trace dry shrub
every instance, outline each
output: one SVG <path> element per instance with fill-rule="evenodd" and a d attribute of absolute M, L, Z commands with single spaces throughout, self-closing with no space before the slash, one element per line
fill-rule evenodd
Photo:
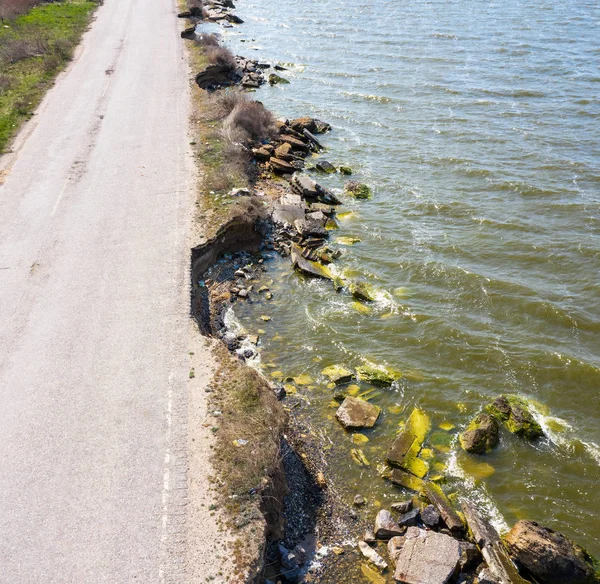
<path fill-rule="evenodd" d="M 62 60 L 70 60 L 72 56 L 72 43 L 65 39 L 57 39 L 54 43 L 52 48 L 55 55 Z"/>
<path fill-rule="evenodd" d="M 271 112 L 264 107 L 262 103 L 248 99 L 236 103 L 224 122 L 223 128 L 226 135 L 230 136 L 230 141 L 235 142 L 261 142 L 272 137 L 276 133 L 275 119 Z"/>
<path fill-rule="evenodd" d="M 215 47 L 208 47 L 206 50 L 207 57 L 210 63 L 214 65 L 225 66 L 233 70 L 236 66 L 236 62 L 234 54 L 227 48 L 220 46 Z"/>
<path fill-rule="evenodd" d="M 213 33 L 211 34 L 203 33 L 199 35 L 198 34 L 196 42 L 201 45 L 205 47 L 220 47 L 219 39 L 217 35 Z"/>
<path fill-rule="evenodd" d="M 0 48 L 0 61 L 8 64 L 12 64 L 28 58 L 45 55 L 49 50 L 49 46 L 46 40 L 42 39 L 37 39 L 33 40 L 27 39 L 12 39 L 5 42 Z"/>
<path fill-rule="evenodd" d="M 4 75 L 0 75 L 0 95 L 8 91 L 10 88 L 12 84 L 11 79 L 9 76 Z"/>
<path fill-rule="evenodd" d="M 0 20 L 8 20 L 26 12 L 41 2 L 38 0 L 0 0 Z"/>

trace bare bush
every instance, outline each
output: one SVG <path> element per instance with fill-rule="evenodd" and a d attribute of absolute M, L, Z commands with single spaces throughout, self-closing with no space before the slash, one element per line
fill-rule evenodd
<path fill-rule="evenodd" d="M 211 109 L 216 118 L 225 119 L 238 104 L 248 102 L 249 98 L 247 95 L 236 89 L 223 90 L 225 91 L 216 92 L 210 96 L 211 102 Z"/>
<path fill-rule="evenodd" d="M 225 47 L 211 47 L 207 49 L 207 57 L 210 63 L 214 65 L 224 66 L 232 69 L 236 67 L 236 62 L 235 57 L 229 49 Z"/>
<path fill-rule="evenodd" d="M 26 12 L 41 2 L 38 0 L 0 0 L 0 20 L 8 20 Z"/>
<path fill-rule="evenodd" d="M 72 56 L 72 43 L 65 39 L 57 39 L 54 43 L 52 48 L 55 55 L 62 60 L 70 60 Z"/>
<path fill-rule="evenodd" d="M 0 75 L 0 95 L 1 95 L 7 92 L 10 88 L 12 84 L 11 79 L 9 76 L 4 75 Z"/>
<path fill-rule="evenodd" d="M 43 39 L 29 40 L 31 39 L 12 39 L 7 41 L 0 46 L 0 61 L 8 64 L 12 64 L 21 60 L 46 54 L 49 50 L 48 42 Z"/>
<path fill-rule="evenodd" d="M 215 34 L 211 34 L 203 33 L 199 35 L 198 34 L 196 42 L 201 45 L 205 47 L 219 47 L 220 45 L 218 36 Z"/>
<path fill-rule="evenodd" d="M 232 142 L 260 142 L 272 137 L 276 133 L 275 119 L 271 112 L 266 109 L 262 103 L 256 101 L 248 100 L 237 103 L 224 121 L 224 130 Z"/>

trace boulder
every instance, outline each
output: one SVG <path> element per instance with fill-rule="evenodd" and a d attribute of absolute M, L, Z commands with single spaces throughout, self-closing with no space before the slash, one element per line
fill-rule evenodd
<path fill-rule="evenodd" d="M 405 542 L 406 536 L 395 536 L 390 539 L 387 546 L 388 548 L 388 554 L 391 561 L 395 566 L 396 559 L 402 548 Z M 414 528 L 409 528 L 407 532 Z"/>
<path fill-rule="evenodd" d="M 417 508 L 415 508 L 401 515 L 398 520 L 398 525 L 408 527 L 417 525 L 420 515 L 420 510 Z"/>
<path fill-rule="evenodd" d="M 372 383 L 376 385 L 387 386 L 392 384 L 396 378 L 392 373 L 382 366 L 366 362 L 365 364 L 355 368 L 359 379 Z"/>
<path fill-rule="evenodd" d="M 327 230 L 323 226 L 324 223 L 317 221 L 304 218 L 294 221 L 294 226 L 299 235 L 304 238 L 313 237 L 324 239 L 327 237 Z"/>
<path fill-rule="evenodd" d="M 446 584 L 457 572 L 460 559 L 460 549 L 459 542 L 451 537 L 444 534 L 412 528 L 407 532 L 404 544 L 396 559 L 394 578 L 398 581 L 408 584 Z"/>
<path fill-rule="evenodd" d="M 310 276 L 333 280 L 333 276 L 329 268 L 317 262 L 309 260 L 303 257 L 301 248 L 296 244 L 292 244 L 290 255 L 294 268 L 303 273 Z"/>
<path fill-rule="evenodd" d="M 394 519 L 389 511 L 383 509 L 378 512 L 376 517 L 374 530 L 376 538 L 386 540 L 396 536 L 402 536 L 406 531 L 406 527 L 401 527 Z"/>
<path fill-rule="evenodd" d="M 486 407 L 487 412 L 502 422 L 511 433 L 529 440 L 533 440 L 544 435 L 542 428 L 535 420 L 530 411 L 526 400 L 518 396 L 506 395 L 501 395 Z"/>
<path fill-rule="evenodd" d="M 418 458 L 423 442 L 431 427 L 430 417 L 418 408 L 414 408 L 405 425 L 404 429 L 395 440 L 387 455 L 387 460 L 391 465 L 402 468 L 420 478 L 422 478 L 428 473 L 428 466 L 426 462 Z"/>
<path fill-rule="evenodd" d="M 585 550 L 560 533 L 531 521 L 522 520 L 517 522 L 504 538 L 510 554 L 516 561 L 523 568 L 536 579 L 546 584 L 597 584 L 600 580 L 595 573 L 591 558 Z"/>
<path fill-rule="evenodd" d="M 292 153 L 292 147 L 289 143 L 284 143 L 280 145 L 275 149 L 275 154 L 276 158 L 287 161 L 291 161 L 295 158 Z"/>
<path fill-rule="evenodd" d="M 315 166 L 318 171 L 328 174 L 331 174 L 336 172 L 336 167 L 332 164 L 329 162 L 325 160 L 320 160 L 322 161 L 317 162 Z"/>
<path fill-rule="evenodd" d="M 290 127 L 295 131 L 301 133 L 306 129 L 315 134 L 319 134 L 327 132 L 331 130 L 331 126 L 328 124 L 317 119 L 308 117 L 302 117 L 290 121 Z"/>
<path fill-rule="evenodd" d="M 296 170 L 296 168 L 286 161 L 279 159 L 275 157 L 271 157 L 269 162 L 273 171 L 282 174 L 293 174 Z"/>
<path fill-rule="evenodd" d="M 321 373 L 330 379 L 329 380 L 336 384 L 344 383 L 350 381 L 353 377 L 353 372 L 347 369 L 340 365 L 332 365 L 323 369 Z"/>
<path fill-rule="evenodd" d="M 441 517 L 439 511 L 433 505 L 429 505 L 421 511 L 421 518 L 424 525 L 428 527 L 433 528 L 437 527 L 440 521 Z"/>
<path fill-rule="evenodd" d="M 490 451 L 497 446 L 499 439 L 499 425 L 497 419 L 486 413 L 480 413 L 472 419 L 467 429 L 459 436 L 460 444 L 465 451 L 476 454 L 482 454 Z"/>
<path fill-rule="evenodd" d="M 425 487 L 425 494 L 433 506 L 436 508 L 447 527 L 454 536 L 458 536 L 464 534 L 464 523 L 439 485 L 428 481 Z"/>
<path fill-rule="evenodd" d="M 344 186 L 345 191 L 350 195 L 358 199 L 370 199 L 372 196 L 372 191 L 368 185 L 353 180 L 347 182 Z"/>
<path fill-rule="evenodd" d="M 364 541 L 359 541 L 358 545 L 361 552 L 364 557 L 372 563 L 375 567 L 381 571 L 385 570 L 388 565 L 382 557 L 372 548 Z"/>
<path fill-rule="evenodd" d="M 345 429 L 351 429 L 370 428 L 374 426 L 381 412 L 379 407 L 359 398 L 348 396 L 344 400 L 336 412 L 336 417 Z"/>
<path fill-rule="evenodd" d="M 309 145 L 302 140 L 294 136 L 286 134 L 282 134 L 278 137 L 281 142 L 289 144 L 294 150 L 303 151 L 307 151 L 310 149 Z"/>
<path fill-rule="evenodd" d="M 353 282 L 349 284 L 348 288 L 350 293 L 356 298 L 366 301 L 371 302 L 376 300 L 376 292 L 373 286 L 367 282 L 361 281 L 359 282 Z"/>
<path fill-rule="evenodd" d="M 292 190 L 304 199 L 307 199 L 330 205 L 337 205 L 342 204 L 332 192 L 317 183 L 309 177 L 303 174 L 295 173 L 290 182 Z"/>
<path fill-rule="evenodd" d="M 272 154 L 272 151 L 266 148 L 266 147 L 262 147 L 260 148 L 256 148 L 252 150 L 252 153 L 254 157 L 258 160 L 263 162 L 268 161 Z"/>
<path fill-rule="evenodd" d="M 269 75 L 269 82 L 271 85 L 280 84 L 290 84 L 289 80 L 286 79 L 276 74 L 273 73 Z"/>

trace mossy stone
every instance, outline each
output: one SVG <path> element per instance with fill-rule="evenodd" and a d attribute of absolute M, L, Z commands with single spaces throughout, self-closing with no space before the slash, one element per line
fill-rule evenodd
<path fill-rule="evenodd" d="M 499 439 L 499 425 L 497 420 L 489 414 L 485 413 L 481 413 L 473 418 L 468 427 L 459 437 L 460 443 L 463 449 L 468 452 L 476 454 L 483 454 L 490 451 L 498 445 Z"/>
<path fill-rule="evenodd" d="M 376 300 L 376 292 L 373 286 L 366 282 L 363 281 L 359 282 L 354 282 L 350 283 L 349 288 L 350 293 L 357 299 L 372 302 Z"/>
<path fill-rule="evenodd" d="M 365 364 L 356 368 L 356 371 L 359 379 L 378 385 L 386 386 L 391 384 L 395 381 L 396 377 L 384 367 L 370 363 L 365 363 Z"/>
<path fill-rule="evenodd" d="M 372 196 L 372 189 L 367 185 L 353 180 L 347 182 L 344 186 L 346 193 L 352 196 L 357 199 L 370 199 Z"/>
<path fill-rule="evenodd" d="M 518 436 L 531 440 L 538 438 L 544 435 L 542 428 L 535 420 L 529 408 L 527 401 L 519 396 L 507 395 L 501 395 L 486 407 L 487 412 L 501 421 L 510 432 Z"/>
<path fill-rule="evenodd" d="M 321 373 L 335 383 L 344 383 L 350 381 L 353 377 L 353 372 L 340 365 L 332 365 L 323 369 Z"/>

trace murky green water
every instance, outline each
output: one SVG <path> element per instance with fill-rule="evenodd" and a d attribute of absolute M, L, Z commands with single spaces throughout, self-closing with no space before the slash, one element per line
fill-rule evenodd
<path fill-rule="evenodd" d="M 293 64 L 283 74 L 292 84 L 261 89 L 256 96 L 281 116 L 314 115 L 331 123 L 335 130 L 324 138 L 328 161 L 353 166 L 356 178 L 370 183 L 376 195 L 369 201 L 345 200 L 346 209 L 355 211 L 334 234 L 361 238 L 336 264 L 352 275 L 365 276 L 379 288 L 381 296 L 368 315 L 357 312 L 348 293 L 335 293 L 328 283 L 307 280 L 291 272 L 287 260 L 273 260 L 268 278 L 275 296 L 270 303 L 236 304 L 236 315 L 248 331 L 265 330 L 261 337 L 262 361 L 287 375 L 309 374 L 315 382 L 298 388 L 302 413 L 313 419 L 326 447 L 337 453 L 332 469 L 349 498 L 359 491 L 372 502 L 397 500 L 401 494 L 376 473 L 399 424 L 417 404 L 433 417 L 437 461 L 447 465 L 448 488 L 479 501 L 502 527 L 525 517 L 562 530 L 600 556 L 600 293 L 600 51 L 598 47 L 600 12 L 598 2 L 545 0 L 494 2 L 418 0 L 410 3 L 382 0 L 369 2 L 300 0 L 276 3 L 265 0 L 240 0 L 238 12 L 247 23 L 224 34 L 228 45 L 248 57 Z M 366 358 L 404 371 L 398 387 L 376 390 L 370 400 L 384 409 L 383 418 L 362 448 L 372 466 L 359 468 L 350 458 L 351 437 L 335 422 L 332 395 L 319 371 L 334 362 L 356 367 Z M 504 434 L 499 449 L 482 458 L 459 453 L 454 436 L 485 403 L 503 391 L 535 399 L 549 438 L 531 445 Z M 331 188 L 342 188 L 341 176 L 325 176 L 321 181 Z M 436 429 L 444 421 L 456 427 L 449 431 Z"/>

